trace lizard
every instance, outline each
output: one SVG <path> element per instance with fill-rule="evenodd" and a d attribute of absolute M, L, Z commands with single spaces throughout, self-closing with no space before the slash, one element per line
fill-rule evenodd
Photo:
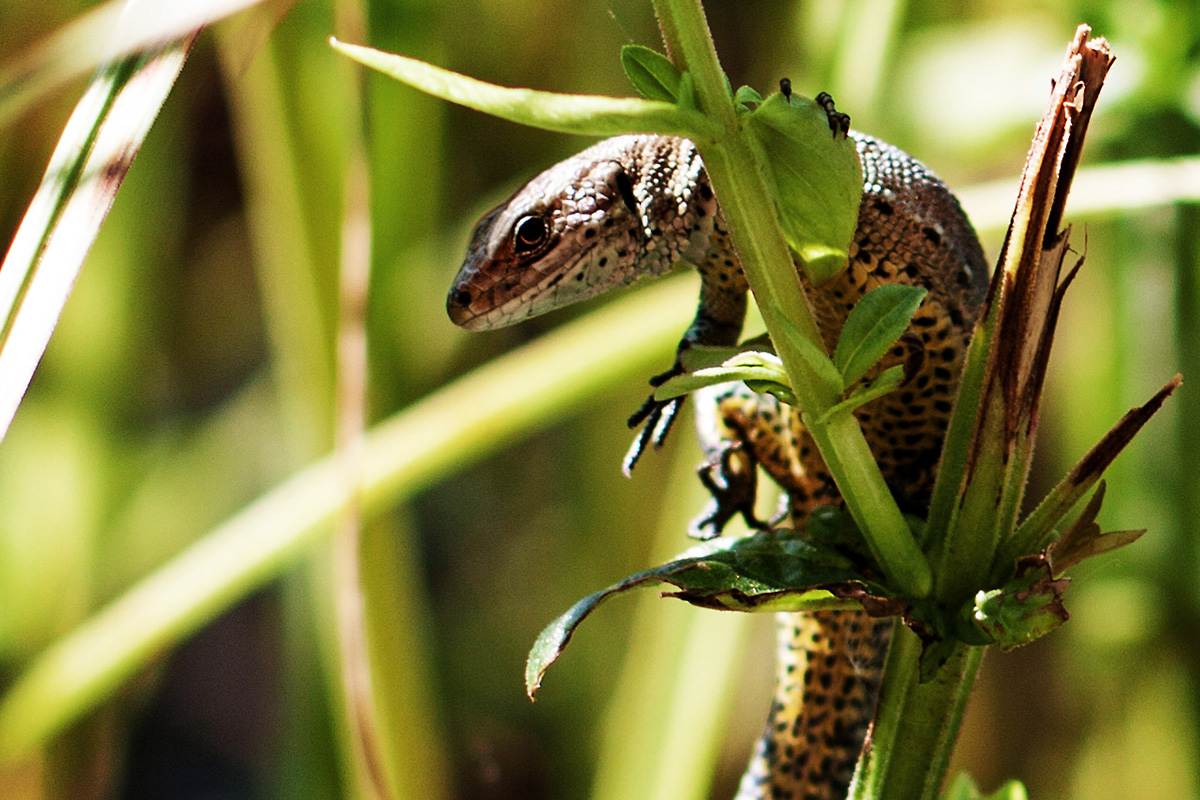
<path fill-rule="evenodd" d="M 609 138 L 541 173 L 480 219 L 472 233 L 465 260 L 447 296 L 447 311 L 453 323 L 472 331 L 505 326 L 672 269 L 679 261 L 696 266 L 702 278 L 696 317 L 682 337 L 674 367 L 650 383 L 681 372 L 682 354 L 694 345 L 735 346 L 746 314 L 748 286 L 696 146 L 685 138 L 641 134 Z M 927 503 L 966 348 L 987 282 L 988 268 L 974 230 L 953 195 L 926 167 L 895 147 L 849 128 L 848 119 L 837 120 L 830 101 L 826 107 L 834 133 L 852 138 L 863 166 L 863 195 L 847 265 L 843 273 L 815 288 L 797 268 L 830 352 L 850 308 L 869 289 L 892 282 L 920 285 L 929 291 L 902 340 L 867 376 L 905 360 L 907 381 L 898 390 L 861 407 L 855 413 L 893 493 L 907 508 L 919 512 Z M 780 614 L 776 691 L 767 722 L 735 799 L 840 800 L 845 797 L 871 721 L 891 628 L 890 620 L 873 620 L 860 610 Z M 698 472 L 714 498 L 690 532 L 704 539 L 715 535 L 738 513 L 753 527 L 767 527 L 753 512 L 759 466 L 783 491 L 794 526 L 801 528 L 814 507 L 840 502 L 838 492 L 796 410 L 740 384 L 726 384 L 697 392 L 697 424 L 705 460 Z M 624 465 L 627 473 L 648 443 L 661 444 L 683 398 L 657 403 L 652 398 L 630 419 L 630 427 L 646 422 Z"/>

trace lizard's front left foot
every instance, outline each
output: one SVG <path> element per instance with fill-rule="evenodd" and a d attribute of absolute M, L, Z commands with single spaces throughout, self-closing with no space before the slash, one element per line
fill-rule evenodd
<path fill-rule="evenodd" d="M 643 404 L 628 420 L 627 425 L 632 428 L 642 425 L 641 429 L 631 446 L 623 462 L 623 472 L 628 477 L 648 445 L 652 444 L 655 449 L 661 448 L 677 417 L 686 395 L 660 401 L 652 393 Z M 683 374 L 684 370 L 678 359 L 674 366 L 665 372 L 651 378 L 649 382 L 651 386 L 657 388 L 671 378 Z"/>

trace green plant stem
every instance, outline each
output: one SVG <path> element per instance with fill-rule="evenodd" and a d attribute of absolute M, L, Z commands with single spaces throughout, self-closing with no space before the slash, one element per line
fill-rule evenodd
<path fill-rule="evenodd" d="M 838 484 L 839 490 L 860 529 L 871 533 L 866 538 L 872 554 L 887 574 L 911 597 L 924 597 L 932 589 L 932 578 L 927 562 L 916 546 L 912 532 L 894 500 L 863 435 L 857 420 L 851 413 L 839 413 L 822 425 L 813 425 L 808 429 Z"/>
<path fill-rule="evenodd" d="M 935 800 L 939 795 L 968 698 L 985 648 L 956 644 L 947 661 L 929 682 L 921 683 L 919 662 L 922 646 L 919 638 L 897 620 L 893 644 L 889 654 L 872 734 L 872 746 L 865 754 L 850 796 L 851 800 L 874 798 L 916 798 Z"/>
<path fill-rule="evenodd" d="M 682 69 L 692 73 L 702 111 L 721 125 L 724 132 L 713 144 L 699 143 L 707 171 L 721 199 L 722 209 L 749 281 L 800 405 L 814 417 L 837 402 L 783 333 L 784 318 L 820 349 L 825 350 L 817 324 L 810 310 L 789 249 L 777 219 L 775 207 L 746 137 L 741 129 L 699 0 L 655 0 L 655 8 L 669 49 Z M 810 431 L 851 512 L 885 574 L 899 590 L 912 597 L 928 596 L 933 583 L 927 564 L 886 485 L 857 423 L 848 415 L 836 415 L 828 423 L 811 425 Z"/>
<path fill-rule="evenodd" d="M 749 282 L 796 395 L 806 413 L 805 422 L 848 507 L 883 570 L 894 585 L 913 598 L 929 595 L 933 580 L 928 565 L 888 489 L 854 416 L 838 413 L 822 424 L 814 419 L 836 401 L 782 332 L 787 322 L 818 347 L 824 347 L 777 219 L 775 208 L 748 143 L 740 129 L 698 0 L 655 0 L 655 7 L 669 48 L 680 67 L 692 73 L 702 110 L 726 129 L 714 143 L 699 145 Z M 927 683 L 920 683 L 921 643 L 914 634 L 897 621 L 895 643 L 889 656 L 873 739 L 874 745 L 863 763 L 855 798 L 935 798 L 943 781 L 964 710 L 982 654 L 982 648 L 955 645 L 946 664 Z"/>

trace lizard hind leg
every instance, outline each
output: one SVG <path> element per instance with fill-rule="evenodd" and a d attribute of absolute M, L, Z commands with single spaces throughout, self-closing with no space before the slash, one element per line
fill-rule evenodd
<path fill-rule="evenodd" d="M 696 425 L 704 459 L 696 471 L 699 478 L 712 497 L 702 513 L 691 522 L 687 533 L 694 538 L 709 539 L 718 536 L 729 521 L 740 514 L 751 529 L 767 529 L 771 525 L 757 518 L 755 511 L 757 496 L 757 462 L 740 422 L 752 416 L 759 399 L 740 382 L 710 386 L 696 392 Z"/>
<path fill-rule="evenodd" d="M 705 511 L 689 526 L 689 535 L 703 539 L 717 536 L 728 521 L 740 514 L 751 529 L 769 529 L 778 524 L 791 512 L 797 521 L 803 521 L 813 504 L 837 502 L 836 488 L 816 453 L 815 446 L 799 421 L 799 412 L 770 395 L 757 394 L 739 382 L 706 387 L 695 392 L 697 432 L 705 459 L 697 473 L 713 497 Z M 761 466 L 776 485 L 786 490 L 776 514 L 769 522 L 758 519 L 754 512 L 757 489 L 757 466 Z"/>
<path fill-rule="evenodd" d="M 695 392 L 697 429 L 707 465 L 717 463 L 724 450 L 732 445 L 742 451 L 744 460 L 762 467 L 773 482 L 787 493 L 796 522 L 803 522 L 811 508 L 817 505 L 838 502 L 839 496 L 832 480 L 820 459 L 811 437 L 800 421 L 800 412 L 768 394 L 757 394 L 741 383 L 729 383 L 706 388 Z"/>

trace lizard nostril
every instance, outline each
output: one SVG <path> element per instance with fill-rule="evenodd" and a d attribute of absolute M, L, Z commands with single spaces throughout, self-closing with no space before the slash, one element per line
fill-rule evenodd
<path fill-rule="evenodd" d="M 473 318 L 470 309 L 470 305 L 474 299 L 472 293 L 466 288 L 455 288 L 448 294 L 446 306 L 449 317 L 454 324 L 463 327 L 467 327 Z"/>

